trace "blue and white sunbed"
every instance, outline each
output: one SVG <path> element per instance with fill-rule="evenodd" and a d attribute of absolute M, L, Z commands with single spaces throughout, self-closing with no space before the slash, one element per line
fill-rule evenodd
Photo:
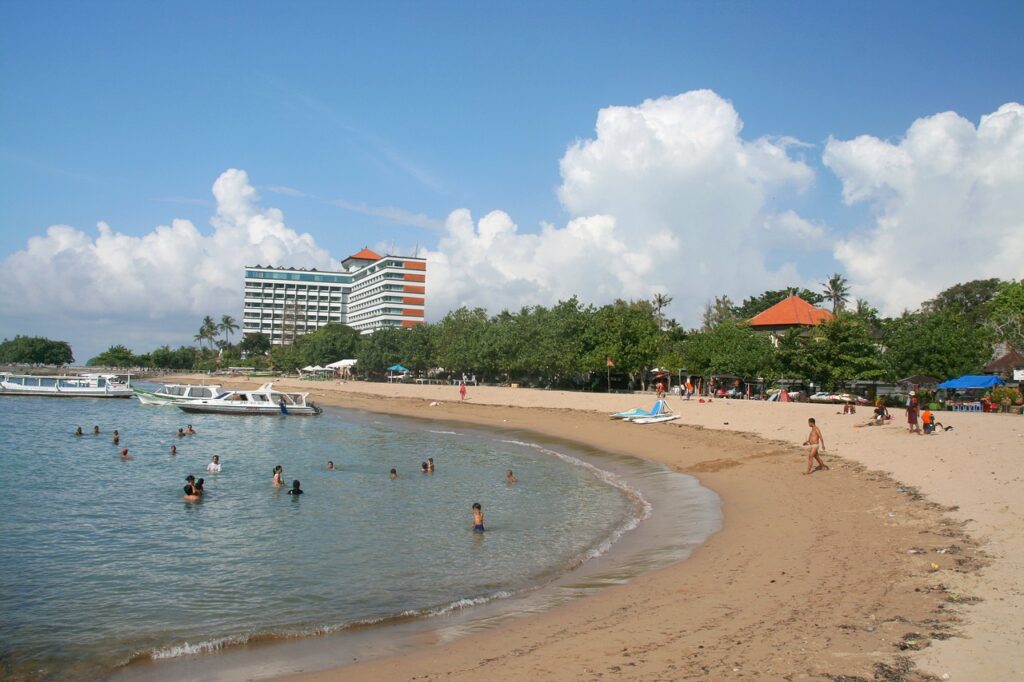
<path fill-rule="evenodd" d="M 626 412 L 622 412 L 611 415 L 612 418 L 617 419 L 631 420 L 636 418 L 651 417 L 670 412 L 666 401 L 658 399 L 649 412 L 640 408 L 635 408 Z"/>

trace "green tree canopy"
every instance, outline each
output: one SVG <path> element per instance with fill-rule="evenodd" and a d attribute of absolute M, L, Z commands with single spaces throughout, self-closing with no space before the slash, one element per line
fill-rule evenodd
<path fill-rule="evenodd" d="M 979 373 L 991 355 L 993 338 L 990 330 L 972 321 L 969 317 L 948 312 L 929 313 L 909 313 L 889 322 L 886 336 L 887 350 L 885 354 L 885 361 L 894 379 L 919 373 L 945 380 L 968 373 Z"/>
<path fill-rule="evenodd" d="M 439 366 L 452 373 L 479 371 L 483 365 L 481 351 L 488 322 L 487 311 L 481 308 L 470 309 L 462 307 L 449 313 L 435 326 L 433 340 L 434 356 Z"/>
<path fill-rule="evenodd" d="M 271 338 L 262 332 L 254 332 L 256 333 L 245 334 L 239 344 L 239 351 L 249 356 L 263 356 L 269 353 L 271 349 Z"/>
<path fill-rule="evenodd" d="M 118 367 L 128 367 L 137 366 L 139 363 L 137 358 L 132 351 L 123 345 L 112 345 L 105 351 L 89 360 L 87 366 Z"/>
<path fill-rule="evenodd" d="M 56 365 L 69 364 L 74 361 L 70 345 L 65 341 L 57 341 L 42 337 L 33 337 L 18 335 L 13 339 L 9 340 L 5 339 L 0 345 L 0 363 L 23 364 L 52 364 Z"/>
<path fill-rule="evenodd" d="M 589 331 L 589 344 L 591 349 L 587 365 L 591 371 L 604 371 L 607 358 L 612 358 L 618 371 L 627 372 L 634 384 L 639 378 L 642 384 L 646 379 L 643 373 L 653 367 L 661 349 L 661 331 L 658 326 L 653 307 L 649 301 L 630 301 L 617 300 L 612 304 L 601 307 L 596 312 Z"/>
<path fill-rule="evenodd" d="M 770 338 L 767 334 L 756 332 L 746 324 L 726 321 L 710 330 L 692 333 L 683 342 L 681 356 L 683 366 L 689 371 L 705 376 L 713 374 L 734 374 L 749 379 L 763 377 L 772 378 L 776 373 L 776 356 Z"/>
<path fill-rule="evenodd" d="M 998 293 L 991 301 L 989 305 L 989 317 L 986 323 L 996 341 L 1008 341 L 1020 351 L 1024 351 L 1024 279 L 1017 281 L 1004 282 L 1000 285 Z"/>
<path fill-rule="evenodd" d="M 871 380 L 883 380 L 886 376 L 885 368 L 880 358 L 881 352 L 880 345 L 863 321 L 851 316 L 841 316 L 821 324 L 808 333 L 793 329 L 780 339 L 779 358 L 782 371 L 786 375 L 802 377 L 830 390 L 835 390 L 844 382 L 860 379 Z"/>
<path fill-rule="evenodd" d="M 322 366 L 343 359 L 356 357 L 360 343 L 360 332 L 352 327 L 338 323 L 330 323 L 310 333 L 305 334 L 298 338 L 294 345 L 297 353 L 300 366 L 318 365 Z"/>
<path fill-rule="evenodd" d="M 965 316 L 974 323 L 981 323 L 988 319 L 989 309 L 989 303 L 998 295 L 1003 282 L 997 278 L 974 280 L 964 283 L 957 284 L 939 293 L 935 298 L 925 302 L 922 306 L 922 311 L 926 313 L 946 313 Z"/>

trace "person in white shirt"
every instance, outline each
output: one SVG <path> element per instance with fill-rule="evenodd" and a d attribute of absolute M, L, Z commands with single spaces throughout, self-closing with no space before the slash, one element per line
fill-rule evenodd
<path fill-rule="evenodd" d="M 214 455 L 211 463 L 207 466 L 206 470 L 213 473 L 220 472 L 221 468 L 220 460 L 218 455 Z"/>

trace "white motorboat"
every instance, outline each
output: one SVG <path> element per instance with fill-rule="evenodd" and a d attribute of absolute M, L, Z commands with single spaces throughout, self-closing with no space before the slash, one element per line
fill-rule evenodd
<path fill-rule="evenodd" d="M 171 405 L 179 401 L 189 401 L 214 398 L 222 392 L 220 385 L 165 384 L 155 391 L 147 391 L 137 387 L 133 389 L 140 403 L 148 405 Z"/>
<path fill-rule="evenodd" d="M 129 378 L 122 380 L 120 375 L 91 373 L 69 376 L 54 376 L 22 375 L 7 373 L 0 373 L 0 395 L 20 396 L 77 397 L 110 398 L 130 398 L 133 394 Z"/>
<path fill-rule="evenodd" d="M 210 399 L 201 399 L 172 403 L 184 412 L 241 415 L 283 415 L 287 416 L 304 415 L 320 415 L 323 409 L 313 403 L 307 401 L 308 393 L 288 393 L 275 390 L 271 381 L 256 390 L 237 390 L 225 391 Z"/>

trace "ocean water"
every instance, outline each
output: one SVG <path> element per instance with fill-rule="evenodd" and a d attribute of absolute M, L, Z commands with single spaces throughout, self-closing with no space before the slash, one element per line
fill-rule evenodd
<path fill-rule="evenodd" d="M 0 398 L 0 428 L 5 437 L 0 457 L 8 482 L 0 523 L 4 538 L 0 552 L 0 677 L 96 678 L 134 662 L 190 657 L 248 642 L 296 638 L 348 630 L 363 624 L 400 622 L 527 593 L 602 553 L 650 512 L 650 504 L 622 478 L 560 449 L 540 446 L 527 438 L 333 410 L 320 417 L 248 417 L 186 414 L 172 407 L 142 406 L 136 400 Z M 187 474 L 205 478 L 206 495 L 201 503 L 184 503 L 181 490 Z M 296 497 L 271 485 L 272 468 L 281 463 L 287 483 L 299 478 L 306 494 Z M 471 503 L 483 504 L 487 533 L 471 533 Z M 222 472 L 210 475 L 204 470 L 214 453 L 221 456 Z M 436 474 L 421 475 L 418 465 L 429 456 L 436 460 Z M 179 439 L 174 432 L 191 422 L 198 434 Z M 514 469 L 521 483 L 509 487 L 503 480 L 506 469 Z M 118 448 L 127 447 L 135 460 L 120 461 Z M 120 447 L 110 442 L 113 429 L 121 431 Z M 394 466 L 401 476 L 392 482 L 386 474 Z M 88 431 L 84 437 L 71 435 L 77 425 Z M 99 437 L 88 433 L 94 423 L 102 428 Z M 338 470 L 327 472 L 326 461 L 333 460 Z"/>

